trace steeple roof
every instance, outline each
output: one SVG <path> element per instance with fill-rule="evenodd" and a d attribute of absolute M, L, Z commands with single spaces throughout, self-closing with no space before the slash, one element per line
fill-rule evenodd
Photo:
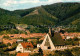
<path fill-rule="evenodd" d="M 50 36 L 52 41 L 54 45 L 58 46 L 61 45 L 65 45 L 64 42 L 64 41 L 61 36 L 60 33 L 56 32 L 54 32 L 53 36 Z"/>
<path fill-rule="evenodd" d="M 59 32 L 53 32 L 51 28 L 49 28 L 49 33 L 48 33 L 52 41 L 55 46 L 64 45 L 65 45 L 64 41 L 61 36 Z M 50 31 L 51 31 L 51 32 L 50 33 Z"/>

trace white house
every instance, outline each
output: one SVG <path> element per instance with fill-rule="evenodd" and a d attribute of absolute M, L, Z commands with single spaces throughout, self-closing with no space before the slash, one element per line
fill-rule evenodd
<path fill-rule="evenodd" d="M 20 52 L 24 53 L 27 52 L 31 52 L 33 50 L 33 46 L 31 42 L 22 42 L 24 43 L 19 43 L 16 49 L 16 52 Z"/>
<path fill-rule="evenodd" d="M 70 39 L 72 37 L 70 36 L 66 36 L 66 39 Z"/>
<path fill-rule="evenodd" d="M 17 39 L 18 44 L 19 42 L 23 42 L 23 39 Z"/>

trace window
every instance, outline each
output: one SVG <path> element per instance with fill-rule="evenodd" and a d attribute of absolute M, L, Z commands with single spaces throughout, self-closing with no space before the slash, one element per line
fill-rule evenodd
<path fill-rule="evenodd" d="M 9 37 L 13 37 L 15 36 L 11 36 Z"/>
<path fill-rule="evenodd" d="M 50 45 L 48 48 L 49 49 L 51 49 Z"/>
<path fill-rule="evenodd" d="M 21 47 L 20 49 L 22 49 Z"/>
<path fill-rule="evenodd" d="M 45 45 L 43 46 L 50 46 L 50 44 L 48 36 L 47 37 L 47 38 L 45 42 Z"/>

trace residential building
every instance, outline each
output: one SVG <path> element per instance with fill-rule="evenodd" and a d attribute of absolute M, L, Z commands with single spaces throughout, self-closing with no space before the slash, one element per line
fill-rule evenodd
<path fill-rule="evenodd" d="M 17 43 L 23 42 L 23 39 L 17 39 Z"/>
<path fill-rule="evenodd" d="M 33 51 L 33 47 L 34 47 L 31 42 L 22 42 L 24 43 L 19 43 L 16 49 L 16 52 L 23 52 L 21 53 L 29 52 Z"/>

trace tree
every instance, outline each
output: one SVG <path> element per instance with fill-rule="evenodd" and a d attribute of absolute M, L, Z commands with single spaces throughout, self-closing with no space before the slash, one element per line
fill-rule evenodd
<path fill-rule="evenodd" d="M 38 52 L 40 53 L 38 54 L 43 56 L 43 51 L 40 47 Z"/>
<path fill-rule="evenodd" d="M 7 36 L 2 37 L 8 39 L 11 37 Z"/>
<path fill-rule="evenodd" d="M 11 43 L 8 43 L 7 46 L 11 46 Z"/>

